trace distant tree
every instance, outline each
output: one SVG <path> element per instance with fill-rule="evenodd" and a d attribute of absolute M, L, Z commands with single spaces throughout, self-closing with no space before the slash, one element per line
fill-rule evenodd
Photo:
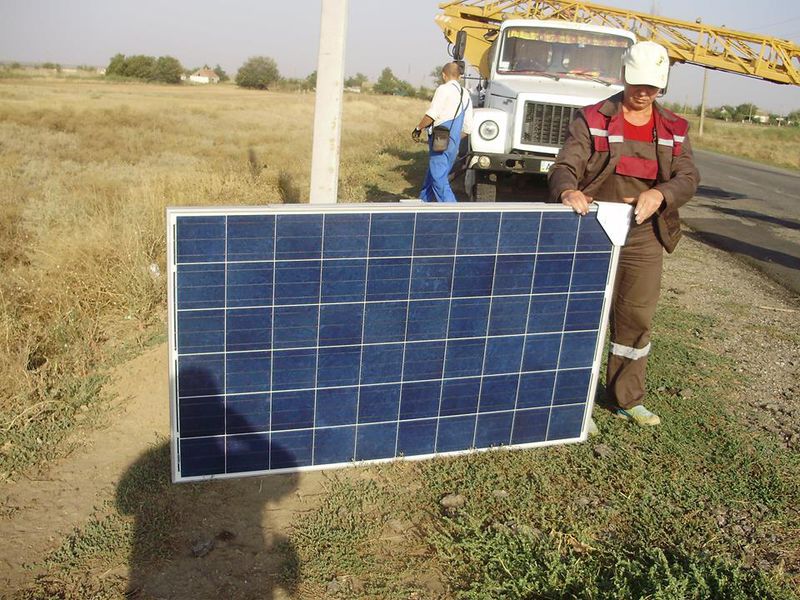
<path fill-rule="evenodd" d="M 317 89 L 317 74 L 316 70 L 308 74 L 305 78 L 300 81 L 300 89 L 302 90 L 309 91 Z"/>
<path fill-rule="evenodd" d="M 373 87 L 373 91 L 380 94 L 389 95 L 396 95 L 414 97 L 416 94 L 416 89 L 411 84 L 396 77 L 388 66 L 382 72 L 376 83 Z"/>
<path fill-rule="evenodd" d="M 744 103 L 739 105 L 735 108 L 735 112 L 733 118 L 734 121 L 743 121 L 750 120 L 752 116 L 758 112 L 758 108 L 755 104 L 751 103 Z"/>
<path fill-rule="evenodd" d="M 51 62 L 46 62 L 41 64 L 41 68 L 44 69 L 57 70 L 55 71 L 61 72 L 62 68 L 60 64 Z"/>
<path fill-rule="evenodd" d="M 130 77 L 147 81 L 158 81 L 173 84 L 180 83 L 184 68 L 176 58 L 169 56 L 164 56 L 157 58 L 151 56 L 137 55 L 127 57 L 119 52 L 112 57 L 106 70 L 106 76 Z"/>
<path fill-rule="evenodd" d="M 124 54 L 118 53 L 112 57 L 106 69 L 106 76 L 124 76 L 124 73 L 126 65 L 126 59 Z"/>
<path fill-rule="evenodd" d="M 124 76 L 151 81 L 155 79 L 156 67 L 156 60 L 153 56 L 137 55 L 125 58 Z"/>
<path fill-rule="evenodd" d="M 413 85 L 406 81 L 402 80 L 397 80 L 395 95 L 403 96 L 408 97 L 416 97 L 416 89 Z"/>
<path fill-rule="evenodd" d="M 442 82 L 441 78 L 444 65 L 440 65 L 433 68 L 429 74 L 429 76 L 433 83 L 434 87 L 438 87 Z"/>
<path fill-rule="evenodd" d="M 154 80 L 172 84 L 180 84 L 183 72 L 183 67 L 179 61 L 175 58 L 170 56 L 162 56 L 157 59 L 153 73 Z"/>
<path fill-rule="evenodd" d="M 792 111 L 787 114 L 787 119 L 789 123 L 796 126 L 800 126 L 800 109 Z"/>
<path fill-rule="evenodd" d="M 717 119 L 722 120 L 730 120 L 731 116 L 730 112 L 725 106 L 708 109 L 706 112 L 707 116 Z"/>
<path fill-rule="evenodd" d="M 358 88 L 362 88 L 363 85 L 368 82 L 367 76 L 361 73 L 356 73 L 356 75 L 346 79 L 344 83 L 345 87 Z"/>
<path fill-rule="evenodd" d="M 16 62 L 12 62 L 9 66 L 10 69 L 14 70 L 18 70 L 23 68 L 21 64 L 21 63 L 14 61 Z"/>
<path fill-rule="evenodd" d="M 427 99 L 428 100 L 432 99 L 434 92 L 434 90 L 421 85 L 417 90 L 415 94 L 417 98 Z"/>
<path fill-rule="evenodd" d="M 280 76 L 276 62 L 272 58 L 261 56 L 256 56 L 248 59 L 240 68 L 237 73 L 235 80 L 236 84 L 242 87 L 258 89 L 266 89 L 280 79 Z"/>
<path fill-rule="evenodd" d="M 223 69 L 218 63 L 213 69 L 219 78 L 220 82 L 228 81 L 230 79 L 226 72 Z"/>
<path fill-rule="evenodd" d="M 389 67 L 386 67 L 381 74 L 373 87 L 373 91 L 377 93 L 389 95 L 393 94 L 396 88 L 397 80 L 392 71 Z"/>

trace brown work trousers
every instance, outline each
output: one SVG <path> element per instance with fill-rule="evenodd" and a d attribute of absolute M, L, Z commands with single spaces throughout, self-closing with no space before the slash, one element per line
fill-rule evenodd
<path fill-rule="evenodd" d="M 650 346 L 651 326 L 660 293 L 663 258 L 663 248 L 656 236 L 654 223 L 652 218 L 641 225 L 632 224 L 626 245 L 622 247 L 617 272 L 610 316 L 611 345 L 608 359 L 606 385 L 608 399 L 612 405 L 627 409 L 643 403 L 645 395 L 645 373 Z"/>

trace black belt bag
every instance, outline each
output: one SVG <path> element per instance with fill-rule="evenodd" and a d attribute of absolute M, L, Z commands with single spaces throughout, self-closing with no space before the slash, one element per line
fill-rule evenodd
<path fill-rule="evenodd" d="M 442 152 L 446 151 L 449 145 L 450 135 L 450 130 L 444 126 L 440 125 L 433 128 L 432 135 L 432 150 L 435 152 Z"/>

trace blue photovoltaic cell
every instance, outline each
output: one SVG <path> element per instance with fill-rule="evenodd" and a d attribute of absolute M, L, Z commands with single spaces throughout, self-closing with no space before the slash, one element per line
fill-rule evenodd
<path fill-rule="evenodd" d="M 261 473 L 407 456 L 424 456 L 492 447 L 571 441 L 580 438 L 593 383 L 615 249 L 593 212 L 581 218 L 566 210 L 532 206 L 470 210 L 365 205 L 362 211 L 336 206 L 314 211 L 250 209 L 226 215 L 188 209 L 171 211 L 171 329 L 175 479 Z"/>

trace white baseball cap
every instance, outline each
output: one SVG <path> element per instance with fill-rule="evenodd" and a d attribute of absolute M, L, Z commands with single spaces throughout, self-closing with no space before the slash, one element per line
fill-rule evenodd
<path fill-rule="evenodd" d="M 625 68 L 625 82 L 631 85 L 648 85 L 664 89 L 667 85 L 670 64 L 667 50 L 660 44 L 650 41 L 643 41 L 632 45 L 624 55 L 622 61 Z"/>

